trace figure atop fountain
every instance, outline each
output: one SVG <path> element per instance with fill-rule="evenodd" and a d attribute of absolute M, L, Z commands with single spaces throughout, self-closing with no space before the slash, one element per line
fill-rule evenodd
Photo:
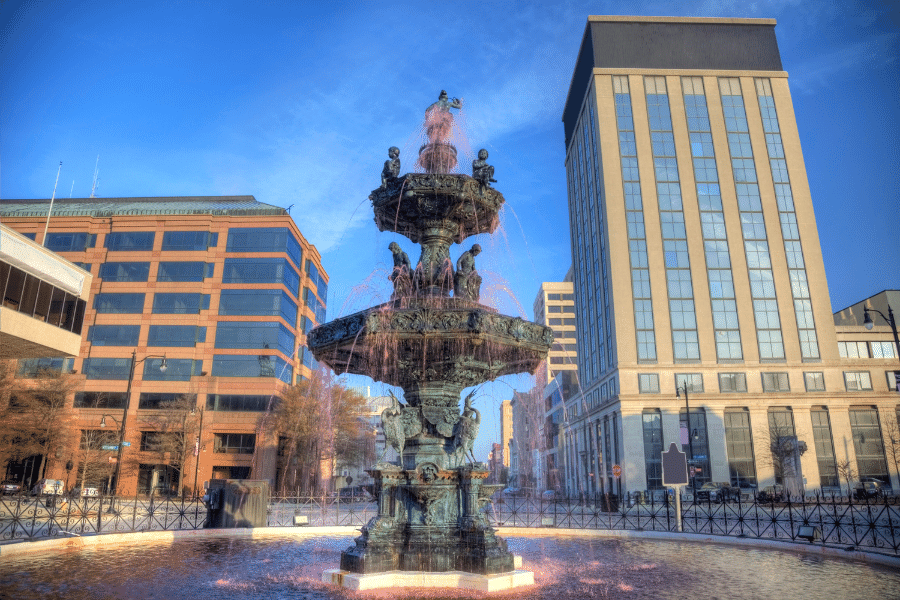
<path fill-rule="evenodd" d="M 402 297 L 411 295 L 412 289 L 411 264 L 407 253 L 403 251 L 397 242 L 391 242 L 388 249 L 392 252 L 393 260 L 393 269 L 389 279 L 394 284 L 394 293 L 392 299 L 396 299 Z"/>
<path fill-rule="evenodd" d="M 467 251 L 463 253 L 457 261 L 456 270 L 454 277 L 454 291 L 455 297 L 478 302 L 480 295 L 480 286 L 483 280 L 475 268 L 475 258 L 481 251 L 480 245 L 476 243 Z"/>
<path fill-rule="evenodd" d="M 487 164 L 488 152 L 486 149 L 481 149 L 478 154 L 478 158 L 472 162 L 472 177 L 481 183 L 482 186 L 486 187 L 490 187 L 490 183 L 495 182 L 494 175 L 494 166 Z"/>
<path fill-rule="evenodd" d="M 450 111 L 451 107 L 459 110 L 462 106 L 462 100 L 456 98 L 450 99 L 445 90 L 441 90 L 438 101 L 430 105 L 425 112 L 425 128 L 428 142 L 420 148 L 418 163 L 429 173 L 449 173 L 457 166 L 456 149 L 450 142 L 454 118 Z"/>
<path fill-rule="evenodd" d="M 393 146 L 388 149 L 389 159 L 385 161 L 381 177 L 382 187 L 386 187 L 391 180 L 398 178 L 401 165 L 399 157 L 400 152 L 398 147 Z"/>

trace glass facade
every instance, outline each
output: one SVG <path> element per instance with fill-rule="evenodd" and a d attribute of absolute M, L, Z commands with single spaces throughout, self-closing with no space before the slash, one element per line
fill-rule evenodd
<path fill-rule="evenodd" d="M 157 276 L 157 281 L 166 282 L 202 282 L 205 278 L 212 277 L 214 273 L 214 264 L 200 261 L 192 261 L 188 262 L 160 262 L 158 267 Z"/>
<path fill-rule="evenodd" d="M 652 410 L 644 410 L 642 415 L 647 489 L 651 490 L 662 489 L 662 469 L 661 454 L 663 450 L 662 425 L 660 410 L 654 409 Z"/>
<path fill-rule="evenodd" d="M 291 365 L 278 356 L 264 355 L 255 356 L 237 355 L 214 355 L 211 376 L 226 377 L 275 377 L 291 385 L 293 377 L 293 369 Z"/>
<path fill-rule="evenodd" d="M 633 300 L 634 304 L 637 355 L 639 362 L 656 362 L 657 358 L 650 280 L 649 265 L 637 153 L 630 90 L 627 76 L 613 76 L 619 147 L 627 223 Z"/>
<path fill-rule="evenodd" d="M 206 251 L 208 248 L 217 246 L 218 242 L 218 233 L 203 231 L 167 231 L 163 235 L 161 251 Z"/>
<path fill-rule="evenodd" d="M 734 284 L 719 181 L 705 92 L 702 77 L 683 77 L 682 82 L 696 188 L 700 214 L 712 313 L 717 357 L 719 361 L 741 361 L 743 356 Z"/>
<path fill-rule="evenodd" d="M 113 232 L 106 234 L 105 238 L 104 247 L 111 251 L 149 251 L 153 249 L 155 235 L 154 231 L 134 232 Z"/>
<path fill-rule="evenodd" d="M 55 252 L 81 252 L 96 245 L 96 234 L 92 234 L 85 232 L 55 232 L 47 234 L 43 245 L 48 249 Z"/>
<path fill-rule="evenodd" d="M 700 360 L 699 344 L 686 232 L 682 202 L 681 190 L 668 95 L 665 77 L 645 77 L 644 79 L 658 204 L 664 255 L 674 360 L 695 362 Z"/>
<path fill-rule="evenodd" d="M 88 341 L 95 346 L 117 346 L 136 347 L 138 344 L 140 329 L 140 325 L 94 325 L 89 328 L 88 335 Z"/>
<path fill-rule="evenodd" d="M 840 483 L 836 463 L 830 420 L 827 408 L 823 407 L 812 407 L 811 414 L 814 444 L 820 479 L 821 488 L 840 488 Z"/>
<path fill-rule="evenodd" d="M 771 261 L 746 113 L 739 78 L 720 78 L 719 83 L 735 186 L 738 201 L 746 259 L 748 268 L 760 359 L 764 361 L 781 360 L 785 358 L 780 318 L 775 289 Z"/>
<path fill-rule="evenodd" d="M 125 392 L 76 392 L 74 400 L 74 408 L 111 409 L 117 409 L 122 410 L 125 406 Z"/>
<path fill-rule="evenodd" d="M 145 294 L 141 293 L 99 293 L 94 296 L 93 308 L 97 313 L 128 314 L 142 314 L 144 305 Z"/>
<path fill-rule="evenodd" d="M 858 478 L 868 477 L 875 478 L 890 485 L 890 481 L 885 454 L 879 418 L 877 409 L 873 407 L 851 407 L 849 414 L 854 448 L 856 456 Z"/>
<path fill-rule="evenodd" d="M 219 322 L 216 329 L 215 348 L 278 349 L 289 357 L 293 356 L 296 343 L 296 339 L 289 329 L 279 322 Z"/>
<path fill-rule="evenodd" d="M 233 228 L 229 229 L 226 248 L 227 252 L 241 253 L 258 252 L 286 252 L 296 268 L 301 269 L 303 264 L 301 245 L 288 228 Z"/>
<path fill-rule="evenodd" d="M 219 315 L 227 315 L 246 316 L 250 315 L 261 316 L 281 316 L 292 327 L 296 327 L 297 311 L 297 304 L 282 290 L 257 290 L 235 289 L 223 289 L 220 296 Z"/>
<path fill-rule="evenodd" d="M 796 434 L 793 413 L 790 408 L 774 407 L 768 410 L 771 458 L 775 473 L 775 484 L 784 484 L 784 478 L 795 474 L 787 471 L 792 462 L 786 451 L 786 444 L 790 438 L 796 438 Z"/>
<path fill-rule="evenodd" d="M 171 358 L 167 359 L 167 367 L 165 371 L 160 370 L 163 358 L 149 358 L 144 361 L 143 381 L 190 381 L 191 376 L 199 376 L 202 372 L 202 360 L 182 359 Z"/>
<path fill-rule="evenodd" d="M 680 415 L 680 424 L 683 429 L 686 424 L 687 430 L 681 434 L 690 436 L 690 442 L 682 444 L 682 451 L 686 453 L 688 459 L 694 467 L 700 469 L 694 476 L 694 483 L 698 488 L 711 480 L 711 475 L 706 415 L 704 409 L 691 407 L 689 421 L 685 421 L 685 411 L 681 408 Z M 693 448 L 693 457 L 689 454 Z"/>
<path fill-rule="evenodd" d="M 152 312 L 155 314 L 197 314 L 202 310 L 209 310 L 210 295 L 197 293 L 156 293 L 154 296 Z"/>
<path fill-rule="evenodd" d="M 131 358 L 84 358 L 82 366 L 82 371 L 88 380 L 128 380 L 131 365 Z"/>
<path fill-rule="evenodd" d="M 810 293 L 789 175 L 770 80 L 766 78 L 755 79 L 758 100 L 778 207 L 784 245 L 788 266 L 802 358 L 806 360 L 820 359 L 820 354 L 812 309 Z"/>
<path fill-rule="evenodd" d="M 207 398 L 207 402 L 206 406 L 207 410 L 229 412 L 267 412 L 275 408 L 280 400 L 277 396 L 263 395 L 210 394 Z"/>
<path fill-rule="evenodd" d="M 56 327 L 79 334 L 81 334 L 86 305 L 83 300 L 47 283 L 36 277 L 4 262 L 0 262 L 0 298 L 3 308 L 12 311 L 18 312 Z"/>
<path fill-rule="evenodd" d="M 206 341 L 206 334 L 207 328 L 203 326 L 185 325 L 151 325 L 149 328 L 147 343 L 148 347 L 195 347 L 198 343 L 202 343 Z"/>

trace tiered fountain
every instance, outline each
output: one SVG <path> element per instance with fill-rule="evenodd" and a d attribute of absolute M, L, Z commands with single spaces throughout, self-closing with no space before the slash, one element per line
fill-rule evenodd
<path fill-rule="evenodd" d="M 481 279 L 473 263 L 481 248 L 476 244 L 460 256 L 454 270 L 449 247 L 475 234 L 495 232 L 504 197 L 492 187 L 493 170 L 483 149 L 473 164 L 473 176 L 455 173 L 457 149 L 450 143 L 454 109 L 462 105 L 442 91 L 439 100 L 428 108 L 425 115 L 426 142 L 419 151 L 418 164 L 425 172 L 400 175 L 399 150 L 391 147 L 382 176 L 382 185 L 370 194 L 378 229 L 402 234 L 422 247 L 420 258 L 414 269 L 398 244 L 392 242 L 394 292 L 389 302 L 324 324 L 311 331 L 306 340 L 316 359 L 337 371 L 365 375 L 403 389 L 405 404 L 396 399 L 381 415 L 386 438 L 401 456 L 396 463 L 378 462 L 369 472 L 375 480 L 378 512 L 352 546 L 342 553 L 340 569 L 325 574 L 326 579 L 352 587 L 373 587 L 402 584 L 404 572 L 443 574 L 436 578 L 447 583 L 447 573 L 472 574 L 477 581 L 471 586 L 487 589 L 500 579 L 512 585 L 532 582 L 531 572 L 515 570 L 514 557 L 483 514 L 495 487 L 482 484 L 489 473 L 485 464 L 469 459 L 481 416 L 469 395 L 460 411 L 461 390 L 511 373 L 534 372 L 554 341 L 550 328 L 499 313 L 479 303 Z M 428 585 L 427 579 L 416 578 L 417 585 Z"/>

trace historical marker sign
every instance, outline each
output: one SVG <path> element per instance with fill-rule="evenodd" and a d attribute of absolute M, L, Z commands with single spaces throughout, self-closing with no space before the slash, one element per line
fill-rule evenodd
<path fill-rule="evenodd" d="M 688 476 L 686 454 L 678 450 L 677 446 L 674 442 L 670 444 L 669 450 L 661 452 L 662 462 L 662 480 L 664 486 L 670 486 L 687 485 L 689 481 Z"/>

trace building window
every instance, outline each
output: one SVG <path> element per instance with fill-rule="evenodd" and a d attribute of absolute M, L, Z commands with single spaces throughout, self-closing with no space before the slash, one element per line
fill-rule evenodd
<path fill-rule="evenodd" d="M 656 373 L 644 373 L 638 375 L 639 379 L 639 393 L 660 393 L 659 382 L 659 375 Z"/>
<path fill-rule="evenodd" d="M 878 413 L 876 407 L 851 407 L 849 412 L 850 418 L 851 430 L 857 462 L 858 478 L 869 477 L 876 478 L 890 485 L 890 479 L 887 467 Z"/>
<path fill-rule="evenodd" d="M 279 322 L 218 322 L 216 330 L 215 348 L 242 349 L 278 349 L 287 356 L 293 356 L 296 343 L 296 339 L 289 329 Z"/>
<path fill-rule="evenodd" d="M 684 409 L 680 409 L 680 425 L 681 431 L 680 438 L 685 441 L 690 435 L 690 440 L 682 445 L 682 451 L 688 454 L 687 458 L 691 461 L 694 467 L 699 469 L 694 476 L 696 486 L 699 487 L 704 483 L 711 481 L 711 476 L 706 418 L 704 409 L 691 408 L 689 422 L 686 422 Z M 693 457 L 689 454 L 693 448 Z"/>
<path fill-rule="evenodd" d="M 113 282 L 148 282 L 150 262 L 108 262 L 100 265 L 99 276 L 102 280 Z"/>
<path fill-rule="evenodd" d="M 675 381 L 676 389 L 683 389 L 690 393 L 702 393 L 704 390 L 702 373 L 679 373 L 675 375 Z"/>
<path fill-rule="evenodd" d="M 228 234 L 226 248 L 227 252 L 243 253 L 256 252 L 286 252 L 291 260 L 298 269 L 302 267 L 302 250 L 299 243 L 288 228 L 230 228 Z"/>
<path fill-rule="evenodd" d="M 658 409 L 643 410 L 643 428 L 647 489 L 651 490 L 662 489 L 662 478 L 661 455 L 663 448 L 661 414 Z"/>
<path fill-rule="evenodd" d="M 148 381 L 190 381 L 190 377 L 201 375 L 202 371 L 202 360 L 184 359 L 167 359 L 167 368 L 164 372 L 159 369 L 162 363 L 162 358 L 149 358 L 145 360 L 144 367 L 143 380 Z"/>
<path fill-rule="evenodd" d="M 199 314 L 201 310 L 209 310 L 210 295 L 197 293 L 156 293 L 154 296 L 152 312 L 155 314 Z"/>
<path fill-rule="evenodd" d="M 20 359 L 17 366 L 16 377 L 21 378 L 38 378 L 43 377 L 49 373 L 59 374 L 71 372 L 74 362 L 74 358 L 39 358 L 35 359 Z"/>
<path fill-rule="evenodd" d="M 824 375 L 823 372 L 804 372 L 804 380 L 807 393 L 808 392 L 818 392 L 825 391 Z"/>
<path fill-rule="evenodd" d="M 730 481 L 732 485 L 744 488 L 757 485 L 752 435 L 748 409 L 744 408 L 726 409 L 724 416 L 724 425 L 726 446 L 730 475 Z"/>
<path fill-rule="evenodd" d="M 326 319 L 326 305 L 319 300 L 310 288 L 304 288 L 303 295 L 303 299 L 304 305 L 313 309 L 315 318 L 318 323 L 323 323 Z M 575 325 L 574 319 L 561 319 L 563 325 Z"/>
<path fill-rule="evenodd" d="M 76 392 L 74 400 L 74 408 L 97 409 L 123 409 L 125 406 L 125 400 L 126 396 L 124 392 Z"/>
<path fill-rule="evenodd" d="M 885 341 L 873 341 L 871 344 L 871 357 L 878 359 L 884 358 L 885 359 L 897 358 L 897 356 L 894 343 Z"/>
<path fill-rule="evenodd" d="M 180 394 L 174 393 L 141 393 L 139 397 L 139 404 L 138 408 L 144 410 L 156 410 L 179 405 L 179 398 Z"/>
<path fill-rule="evenodd" d="M 200 261 L 191 261 L 189 262 L 160 262 L 158 268 L 157 277 L 157 281 L 164 282 L 201 282 L 206 278 L 212 277 L 214 273 L 214 263 L 207 263 Z"/>
<path fill-rule="evenodd" d="M 762 378 L 762 386 L 764 392 L 789 392 L 790 390 L 789 377 L 787 372 L 764 372 L 761 374 Z"/>
<path fill-rule="evenodd" d="M 143 313 L 145 294 L 141 293 L 99 293 L 94 296 L 93 308 L 97 313 L 106 314 L 139 314 Z"/>
<path fill-rule="evenodd" d="M 153 247 L 155 232 L 151 231 L 145 232 L 115 232 L 106 234 L 104 247 L 111 251 L 151 251 Z"/>
<path fill-rule="evenodd" d="M 219 307 L 219 314 L 243 316 L 255 315 L 262 316 L 281 316 L 290 326 L 295 327 L 297 316 L 297 306 L 283 290 L 254 290 L 226 289 L 221 292 Z"/>
<path fill-rule="evenodd" d="M 299 296 L 300 276 L 295 269 L 286 259 L 273 257 L 271 258 L 226 258 L 222 278 L 223 283 L 255 284 L 260 283 L 275 283 L 285 285 L 295 297 Z"/>
<path fill-rule="evenodd" d="M 148 347 L 195 347 L 198 343 L 202 343 L 206 341 L 206 327 L 190 325 L 151 325 L 149 328 L 147 343 Z"/>
<path fill-rule="evenodd" d="M 900 371 L 885 371 L 888 389 L 893 391 L 900 392 Z"/>
<path fill-rule="evenodd" d="M 253 454 L 255 447 L 255 434 L 227 433 L 216 433 L 214 443 L 214 452 L 228 454 Z"/>
<path fill-rule="evenodd" d="M 143 431 L 141 435 L 140 450 L 147 452 L 172 452 L 184 447 L 183 438 L 183 434 L 179 432 Z"/>
<path fill-rule="evenodd" d="M 310 281 L 314 286 L 319 297 L 323 299 L 323 300 L 327 298 L 327 283 L 324 278 L 320 273 L 317 266 L 311 260 L 307 259 L 306 262 L 306 271 Z"/>
<path fill-rule="evenodd" d="M 94 346 L 121 346 L 136 347 L 138 344 L 140 329 L 140 325 L 97 325 L 89 327 L 88 340 Z"/>
<path fill-rule="evenodd" d="M 844 372 L 845 387 L 847 391 L 872 391 L 872 386 L 870 374 L 868 371 L 854 371 L 852 372 Z"/>
<path fill-rule="evenodd" d="M 869 358 L 869 353 L 867 343 L 864 341 L 839 341 L 838 344 L 839 354 L 842 358 L 855 359 L 864 359 Z"/>
<path fill-rule="evenodd" d="M 217 246 L 218 240 L 218 233 L 203 231 L 168 231 L 163 234 L 162 251 L 206 251 L 208 248 Z"/>
<path fill-rule="evenodd" d="M 774 407 L 769 409 L 768 417 L 770 440 L 770 455 L 775 475 L 775 483 L 781 485 L 785 484 L 785 478 L 790 478 L 797 475 L 794 465 L 794 453 L 793 448 L 796 441 L 796 435 L 792 409 L 784 407 Z"/>
<path fill-rule="evenodd" d="M 83 360 L 82 371 L 88 380 L 98 379 L 101 380 L 127 380 L 131 369 L 131 358 L 87 358 Z"/>
<path fill-rule="evenodd" d="M 828 410 L 824 407 L 812 407 L 811 416 L 813 431 L 813 437 L 820 478 L 820 484 L 822 488 L 840 488 L 840 483 L 837 470 Z"/>
<path fill-rule="evenodd" d="M 732 393 L 747 392 L 746 375 L 745 373 L 719 373 L 718 377 L 719 382 L 720 393 Z"/>
<path fill-rule="evenodd" d="M 57 233 L 48 233 L 44 242 L 44 246 L 48 249 L 55 252 L 80 252 L 96 246 L 96 234 L 92 234 L 84 232 L 59 232 Z"/>
<path fill-rule="evenodd" d="M 262 355 L 257 356 L 235 355 L 215 355 L 213 359 L 212 375 L 224 377 L 277 377 L 286 383 L 290 384 L 293 377 L 293 367 L 278 356 Z"/>
<path fill-rule="evenodd" d="M 217 394 L 210 394 L 207 398 L 207 410 L 229 412 L 266 412 L 275 408 L 281 400 L 277 396 L 263 395 L 239 395 Z"/>

